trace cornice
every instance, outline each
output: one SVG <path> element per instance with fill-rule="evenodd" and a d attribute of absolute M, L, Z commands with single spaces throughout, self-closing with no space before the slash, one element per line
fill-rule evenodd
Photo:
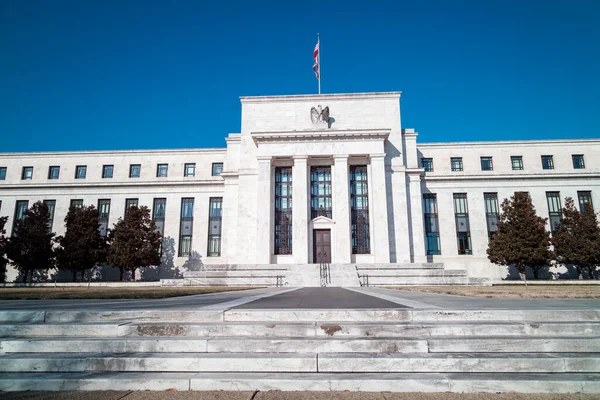
<path fill-rule="evenodd" d="M 255 143 L 268 142 L 290 142 L 306 140 L 324 140 L 363 139 L 380 139 L 384 140 L 388 138 L 391 129 L 366 129 L 344 130 L 331 130 L 333 129 L 321 130 L 293 131 L 267 132 L 252 132 L 251 135 Z"/>
<path fill-rule="evenodd" d="M 382 92 L 360 93 L 349 93 L 327 94 L 292 95 L 266 96 L 241 96 L 240 99 L 241 103 L 259 103 L 282 102 L 303 102 L 311 100 L 317 101 L 330 100 L 341 100 L 374 99 L 400 99 L 402 92 L 398 91 L 399 92 Z"/>
<path fill-rule="evenodd" d="M 70 157 L 93 156 L 109 156 L 132 155 L 165 155 L 172 154 L 191 154 L 195 153 L 200 154 L 226 154 L 226 148 L 207 148 L 205 149 L 170 149 L 148 150 L 139 150 L 91 151 L 69 151 L 47 152 L 10 152 L 0 153 L 0 158 L 21 158 L 25 157 L 29 158 L 34 157 Z"/>
<path fill-rule="evenodd" d="M 576 174 L 524 174 L 520 175 L 516 174 L 486 175 L 445 175 L 433 176 L 425 174 L 423 179 L 425 182 L 430 181 L 454 181 L 461 182 L 459 181 L 498 180 L 540 180 L 563 179 L 595 179 L 600 178 L 600 172 L 592 172 L 594 173 Z"/>
<path fill-rule="evenodd" d="M 559 146 L 563 145 L 584 144 L 600 144 L 600 139 L 561 139 L 559 140 L 527 140 L 505 141 L 494 141 L 458 142 L 441 142 L 421 143 L 417 143 L 417 148 L 444 148 L 461 147 L 465 148 L 476 147 L 512 147 L 516 145 L 528 145 L 541 146 L 554 145 Z"/>
<path fill-rule="evenodd" d="M 104 183 L 100 182 L 96 183 L 68 183 L 46 184 L 14 184 L 0 185 L 0 190 L 38 189 L 61 189 L 84 188 L 121 188 L 144 187 L 162 187 L 185 186 L 207 186 L 214 185 L 219 186 L 223 185 L 223 179 L 217 180 L 208 180 L 178 181 L 135 182 L 119 183 L 121 182 Z"/>

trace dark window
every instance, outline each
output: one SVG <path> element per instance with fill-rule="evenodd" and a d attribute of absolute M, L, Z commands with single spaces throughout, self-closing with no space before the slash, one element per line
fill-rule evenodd
<path fill-rule="evenodd" d="M 222 214 L 222 198 L 210 198 L 209 211 L 209 222 L 208 245 L 208 256 L 213 257 L 217 257 L 221 255 L 221 236 Z"/>
<path fill-rule="evenodd" d="M 488 235 L 490 241 L 498 229 L 497 225 L 499 217 L 499 210 L 497 193 L 484 193 L 484 197 L 486 216 Z"/>
<path fill-rule="evenodd" d="M 49 169 L 48 175 L 48 179 L 50 179 L 54 180 L 59 179 L 60 167 L 58 166 L 50 166 Z"/>
<path fill-rule="evenodd" d="M 83 165 L 78 165 L 80 166 L 76 166 L 75 177 L 75 179 L 84 179 L 86 178 L 87 166 Z"/>
<path fill-rule="evenodd" d="M 360 166 L 350 166 L 350 196 L 351 218 L 351 230 L 352 250 L 353 254 L 370 254 L 370 233 L 369 214 L 368 191 L 368 186 L 367 165 Z"/>
<path fill-rule="evenodd" d="M 55 210 L 56 201 L 54 200 L 44 200 L 44 202 L 48 208 L 49 213 L 48 228 L 49 232 L 52 232 L 53 222 Z"/>
<path fill-rule="evenodd" d="M 23 167 L 22 172 L 22 180 L 32 180 L 33 171 L 33 167 Z"/>
<path fill-rule="evenodd" d="M 186 163 L 184 166 L 184 176 L 187 177 L 191 177 L 195 176 L 196 163 Z"/>
<path fill-rule="evenodd" d="M 541 158 L 542 164 L 542 168 L 545 170 L 550 170 L 554 169 L 553 156 L 551 155 L 542 155 Z"/>
<path fill-rule="evenodd" d="M 7 167 L 0 167 L 0 180 L 4 180 L 6 179 Z"/>
<path fill-rule="evenodd" d="M 426 250 L 427 255 L 437 255 L 441 254 L 441 250 L 438 219 L 437 201 L 436 194 L 423 194 L 424 225 L 425 230 Z"/>
<path fill-rule="evenodd" d="M 581 212 L 583 212 L 585 208 L 585 204 L 589 204 L 593 211 L 593 206 L 592 202 L 591 191 L 578 191 L 577 194 L 578 194 L 579 206 Z"/>
<path fill-rule="evenodd" d="M 454 171 L 463 171 L 463 162 L 462 157 L 452 157 L 451 160 L 451 170 Z"/>
<path fill-rule="evenodd" d="M 153 216 L 153 220 L 156 226 L 157 230 L 162 236 L 164 233 L 165 214 L 166 210 L 166 198 L 155 198 L 153 201 L 153 211 L 152 209 Z"/>
<path fill-rule="evenodd" d="M 129 178 L 138 178 L 140 177 L 141 169 L 141 165 L 139 164 L 132 164 L 130 165 L 129 174 Z"/>
<path fill-rule="evenodd" d="M 126 201 L 125 206 L 126 210 L 131 207 L 135 206 L 136 207 L 138 206 L 139 200 L 138 198 L 128 198 L 130 199 L 126 199 Z"/>
<path fill-rule="evenodd" d="M 102 171 L 102 178 L 113 178 L 114 168 L 114 166 L 112 165 L 104 165 Z"/>
<path fill-rule="evenodd" d="M 421 167 L 427 172 L 433 172 L 434 169 L 433 164 L 433 158 L 421 158 Z"/>
<path fill-rule="evenodd" d="M 457 236 L 458 254 L 472 254 L 470 235 L 470 230 L 468 208 L 467 193 L 455 193 L 453 196 L 454 201 L 455 219 Z"/>
<path fill-rule="evenodd" d="M 582 155 L 572 155 L 573 167 L 575 169 L 585 169 L 584 156 Z"/>
<path fill-rule="evenodd" d="M 523 170 L 523 161 L 522 156 L 511 156 L 511 160 L 512 170 Z"/>
<path fill-rule="evenodd" d="M 191 252 L 192 241 L 193 225 L 193 216 L 194 198 L 182 198 L 181 209 L 179 252 L 180 257 L 186 256 L 190 256 Z"/>
<path fill-rule="evenodd" d="M 78 208 L 82 208 L 83 206 L 83 200 L 81 199 L 72 199 L 70 202 L 70 208 L 73 207 Z"/>
<path fill-rule="evenodd" d="M 554 233 L 556 230 L 562 219 L 562 210 L 560 198 L 560 192 L 546 192 L 547 199 L 549 212 L 549 220 L 551 232 Z"/>
<path fill-rule="evenodd" d="M 223 163 L 213 163 L 212 166 L 212 176 L 220 176 L 222 172 L 223 168 Z"/>
<path fill-rule="evenodd" d="M 22 200 L 20 201 L 16 201 L 15 211 L 14 222 L 12 228 L 12 235 L 14 235 L 14 231 L 17 224 L 17 221 L 23 220 L 28 209 L 28 201 L 26 200 Z"/>
<path fill-rule="evenodd" d="M 110 199 L 99 199 L 98 202 L 99 221 L 100 227 L 99 226 L 100 235 L 104 237 L 108 234 L 108 228 L 110 208 L 110 203 L 111 203 Z"/>
<path fill-rule="evenodd" d="M 292 254 L 292 167 L 275 167 L 275 204 L 274 249 L 274 254 Z"/>
<path fill-rule="evenodd" d="M 168 173 L 168 164 L 157 164 L 157 177 L 167 177 Z"/>
<path fill-rule="evenodd" d="M 492 171 L 493 169 L 493 161 L 492 157 L 480 157 L 481 166 L 481 170 L 484 171 Z"/>
<path fill-rule="evenodd" d="M 324 216 L 328 218 L 332 218 L 332 196 L 331 173 L 331 166 L 313 166 L 311 169 L 311 218 L 313 219 L 319 216 Z"/>

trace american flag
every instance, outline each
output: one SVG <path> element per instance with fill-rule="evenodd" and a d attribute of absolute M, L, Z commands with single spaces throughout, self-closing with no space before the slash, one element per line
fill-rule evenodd
<path fill-rule="evenodd" d="M 319 42 L 317 42 L 313 52 L 313 60 L 314 58 L 313 70 L 317 79 L 319 79 L 320 72 L 319 59 Z"/>

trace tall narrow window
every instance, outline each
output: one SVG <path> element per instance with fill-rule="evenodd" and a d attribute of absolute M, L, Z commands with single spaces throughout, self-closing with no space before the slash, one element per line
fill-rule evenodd
<path fill-rule="evenodd" d="M 331 174 L 331 166 L 313 166 L 311 169 L 311 218 L 315 218 L 319 216 L 324 216 L 332 219 L 332 197 Z"/>
<path fill-rule="evenodd" d="M 542 164 L 542 168 L 545 170 L 550 170 L 554 169 L 553 156 L 551 155 L 542 155 L 541 158 Z"/>
<path fill-rule="evenodd" d="M 493 158 L 488 156 L 489 157 L 480 157 L 481 169 L 483 171 L 492 171 L 493 169 Z"/>
<path fill-rule="evenodd" d="M 72 199 L 70 202 L 70 207 L 81 208 L 83 207 L 83 200 L 81 199 Z"/>
<path fill-rule="evenodd" d="M 194 198 L 182 198 L 181 209 L 179 252 L 179 257 L 188 256 L 191 254 L 192 239 L 193 227 L 193 216 Z"/>
<path fill-rule="evenodd" d="M 498 229 L 497 225 L 499 217 L 499 210 L 497 193 L 484 193 L 484 197 L 486 216 L 488 235 L 490 241 Z"/>
<path fill-rule="evenodd" d="M 421 158 L 421 168 L 425 168 L 423 169 L 427 172 L 433 172 L 434 168 L 433 163 L 433 158 Z"/>
<path fill-rule="evenodd" d="M 78 165 L 77 167 L 76 165 L 75 178 L 76 179 L 84 179 L 86 178 L 87 166 L 83 165 Z"/>
<path fill-rule="evenodd" d="M 208 256 L 213 257 L 217 257 L 221 255 L 221 236 L 222 214 L 222 198 L 210 198 L 209 213 L 209 224 L 208 247 Z"/>
<path fill-rule="evenodd" d="M 440 240 L 438 219 L 437 200 L 436 194 L 424 194 L 423 197 L 424 223 L 427 255 L 437 255 L 441 254 Z"/>
<path fill-rule="evenodd" d="M 14 221 L 12 231 L 13 235 L 16 224 L 17 221 L 23 220 L 28 209 L 28 200 L 22 200 L 20 201 L 16 201 L 15 212 Z"/>
<path fill-rule="evenodd" d="M 48 179 L 53 180 L 55 180 L 59 179 L 60 167 L 61 166 L 50 166 L 49 169 L 48 175 Z"/>
<path fill-rule="evenodd" d="M 126 199 L 125 208 L 127 209 L 134 206 L 137 207 L 139 202 L 139 199 L 137 198 L 128 198 L 130 199 Z"/>
<path fill-rule="evenodd" d="M 139 164 L 132 164 L 130 165 L 129 174 L 129 178 L 139 178 L 141 173 L 141 165 Z"/>
<path fill-rule="evenodd" d="M 157 164 L 157 177 L 167 177 L 168 175 L 168 164 Z"/>
<path fill-rule="evenodd" d="M 212 176 L 220 176 L 222 172 L 223 168 L 223 163 L 212 163 Z"/>
<path fill-rule="evenodd" d="M 0 167 L 0 180 L 4 180 L 6 179 L 7 167 Z"/>
<path fill-rule="evenodd" d="M 275 209 L 274 254 L 292 254 L 292 167 L 275 167 Z"/>
<path fill-rule="evenodd" d="M 560 192 L 546 192 L 547 199 L 549 212 L 549 220 L 551 232 L 554 233 L 556 230 L 562 219 L 562 210 L 560 198 Z"/>
<path fill-rule="evenodd" d="M 579 206 L 581 212 L 583 212 L 586 204 L 589 204 L 593 211 L 593 206 L 592 202 L 591 191 L 578 191 L 577 194 L 578 194 Z"/>
<path fill-rule="evenodd" d="M 152 209 L 153 220 L 156 226 L 157 230 L 162 235 L 164 235 L 165 212 L 166 210 L 166 198 L 155 198 L 153 201 L 153 211 Z"/>
<path fill-rule="evenodd" d="M 44 200 L 43 202 L 45 203 L 48 209 L 49 214 L 48 225 L 48 229 L 51 233 L 52 232 L 55 209 L 56 201 L 54 200 Z"/>
<path fill-rule="evenodd" d="M 455 193 L 453 196 L 454 200 L 455 218 L 457 236 L 458 254 L 472 254 L 470 235 L 467 194 L 465 193 Z"/>
<path fill-rule="evenodd" d="M 575 169 L 585 169 L 584 156 L 582 155 L 572 155 L 573 167 Z"/>
<path fill-rule="evenodd" d="M 370 254 L 370 235 L 369 214 L 368 191 L 368 187 L 367 166 L 363 165 L 359 166 L 350 166 L 350 196 L 351 218 L 351 230 L 352 250 L 353 254 Z"/>
<path fill-rule="evenodd" d="M 196 164 L 194 163 L 185 163 L 184 166 L 184 177 L 191 177 L 195 176 Z"/>
<path fill-rule="evenodd" d="M 33 167 L 29 167 L 23 167 L 22 172 L 22 180 L 32 180 L 33 171 Z"/>
<path fill-rule="evenodd" d="M 462 157 L 452 157 L 451 160 L 451 170 L 456 172 L 457 171 L 463 171 L 463 162 Z"/>
<path fill-rule="evenodd" d="M 114 165 L 103 165 L 102 172 L 102 178 L 104 179 L 108 179 L 113 178 L 114 169 Z"/>
<path fill-rule="evenodd" d="M 511 160 L 512 170 L 523 170 L 523 160 L 522 156 L 511 156 Z"/>
<path fill-rule="evenodd" d="M 100 224 L 99 230 L 101 236 L 106 236 L 108 232 L 108 228 L 110 208 L 110 203 L 111 203 L 110 199 L 98 199 L 99 224 Z"/>

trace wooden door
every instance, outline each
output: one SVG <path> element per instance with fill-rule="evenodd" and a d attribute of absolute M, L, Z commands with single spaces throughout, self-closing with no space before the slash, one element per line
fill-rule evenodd
<path fill-rule="evenodd" d="M 313 263 L 331 263 L 331 233 L 329 229 L 323 229 L 319 230 L 314 230 L 313 237 Z"/>

